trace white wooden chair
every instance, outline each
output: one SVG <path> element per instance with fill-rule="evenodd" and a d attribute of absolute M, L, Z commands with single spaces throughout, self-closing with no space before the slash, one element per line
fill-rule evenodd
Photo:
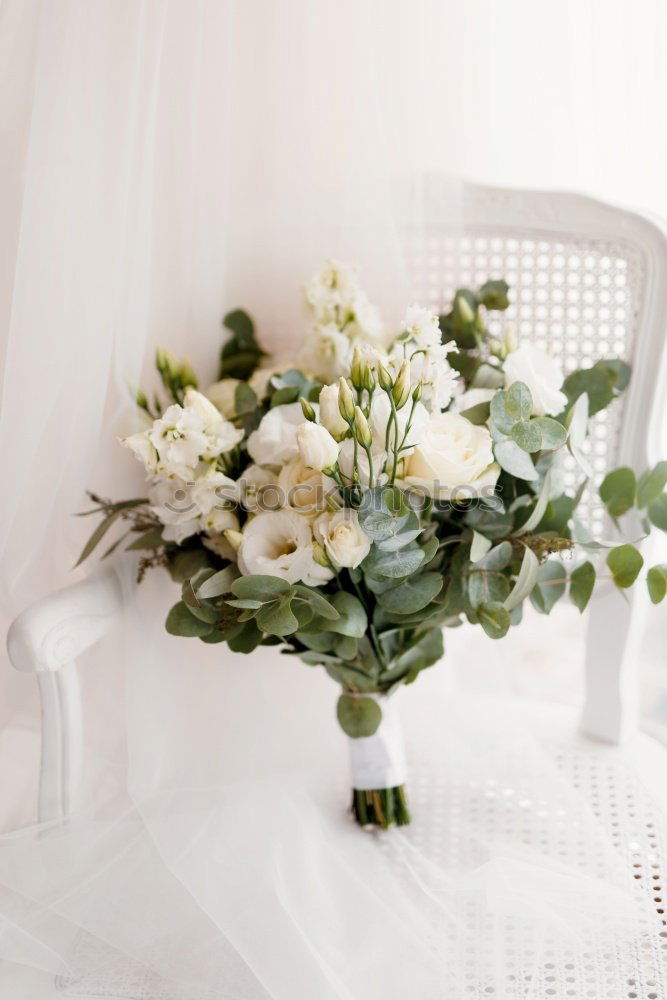
<path fill-rule="evenodd" d="M 664 346 L 667 323 L 667 236 L 660 226 L 642 216 L 577 195 L 505 190 L 474 186 L 466 188 L 463 232 L 455 237 L 445 234 L 446 184 L 433 177 L 426 194 L 426 230 L 405 225 L 405 244 L 416 299 L 441 311 L 457 286 L 478 284 L 490 277 L 506 277 L 513 291 L 512 307 L 495 323 L 515 322 L 520 336 L 528 336 L 561 358 L 567 371 L 593 362 L 594 357 L 622 357 L 633 365 L 630 387 L 609 411 L 596 417 L 589 454 L 597 474 L 616 464 L 629 464 L 639 472 L 657 459 L 658 417 L 655 404 L 666 384 Z M 11 626 L 8 636 L 9 657 L 17 669 L 37 675 L 42 703 L 42 746 L 39 812 L 40 820 L 66 818 L 75 800 L 81 757 L 82 729 L 76 658 L 114 625 L 122 608 L 122 589 L 114 566 L 102 564 L 86 579 L 28 607 Z M 644 603 L 639 591 L 625 605 L 614 591 L 601 591 L 591 605 L 586 656 L 586 694 L 581 727 L 583 734 L 611 744 L 628 743 L 631 749 L 624 765 L 643 768 L 642 788 L 648 788 L 650 775 L 667 765 L 667 751 L 644 735 L 632 739 L 638 728 L 637 667 Z M 648 804 L 641 819 L 643 832 L 627 826 L 628 860 L 638 869 L 645 861 L 636 852 L 651 851 L 653 879 L 646 891 L 658 889 L 665 872 L 664 844 L 657 835 L 657 822 Z M 588 777 L 618 760 L 613 751 L 582 740 L 572 753 L 579 754 Z M 609 996 L 663 997 L 652 978 L 640 989 L 641 971 L 632 966 L 637 985 Z M 591 492 L 582 503 L 598 532 L 611 531 Z M 667 931 L 656 947 L 667 948 Z M 653 896 L 661 913 L 660 892 Z"/>

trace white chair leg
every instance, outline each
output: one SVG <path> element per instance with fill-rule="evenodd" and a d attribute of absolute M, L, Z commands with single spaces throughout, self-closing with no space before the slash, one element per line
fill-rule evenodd
<path fill-rule="evenodd" d="M 586 647 L 586 692 L 581 727 L 585 735 L 611 743 L 622 743 L 637 731 L 639 719 L 638 666 L 647 608 L 642 586 L 638 586 L 626 599 L 615 590 L 609 589 L 599 595 L 591 604 Z"/>
<path fill-rule="evenodd" d="M 72 662 L 57 670 L 38 674 L 42 714 L 42 735 L 39 798 L 39 822 L 63 819 L 71 812 L 80 782 L 82 758 L 82 721 L 80 691 L 76 663 Z"/>

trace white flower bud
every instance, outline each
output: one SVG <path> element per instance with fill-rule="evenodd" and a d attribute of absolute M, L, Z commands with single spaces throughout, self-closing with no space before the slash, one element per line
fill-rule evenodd
<path fill-rule="evenodd" d="M 322 389 L 319 396 L 320 418 L 321 423 L 336 440 L 340 440 L 348 431 L 348 424 L 341 414 L 339 404 L 339 387 L 337 383 L 332 385 L 325 385 Z"/>
<path fill-rule="evenodd" d="M 319 471 L 330 470 L 336 465 L 339 449 L 338 444 L 326 428 L 319 424 L 305 422 L 298 427 L 296 433 L 297 443 L 302 461 L 308 467 Z"/>

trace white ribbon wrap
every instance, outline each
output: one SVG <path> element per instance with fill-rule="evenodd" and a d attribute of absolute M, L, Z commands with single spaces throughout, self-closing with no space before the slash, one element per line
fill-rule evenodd
<path fill-rule="evenodd" d="M 362 697 L 370 697 L 378 703 L 382 710 L 382 719 L 377 731 L 371 737 L 349 738 L 352 787 L 359 790 L 374 790 L 397 787 L 406 781 L 406 761 L 403 735 L 398 708 L 398 700 L 395 694 L 389 697 L 379 694 L 366 694 Z"/>

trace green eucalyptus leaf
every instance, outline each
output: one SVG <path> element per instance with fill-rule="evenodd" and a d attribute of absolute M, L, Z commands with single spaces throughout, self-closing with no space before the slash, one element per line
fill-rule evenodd
<path fill-rule="evenodd" d="M 607 474 L 599 488 L 599 494 L 611 517 L 616 518 L 622 515 L 632 508 L 635 502 L 637 485 L 634 471 L 628 467 L 620 467 Z"/>
<path fill-rule="evenodd" d="M 171 561 L 169 567 L 169 571 L 173 580 L 181 583 L 188 579 L 192 578 L 201 570 L 211 566 L 212 556 L 206 549 L 180 550 Z"/>
<path fill-rule="evenodd" d="M 337 638 L 335 633 L 328 631 L 306 631 L 300 630 L 295 634 L 295 638 L 304 645 L 310 649 L 320 652 L 333 652 Z"/>
<path fill-rule="evenodd" d="M 506 390 L 505 397 L 505 404 L 508 415 L 515 421 L 527 421 L 531 414 L 533 402 L 531 393 L 527 385 L 520 381 L 516 381 Z"/>
<path fill-rule="evenodd" d="M 373 699 L 368 697 L 354 697 L 348 694 L 342 694 L 339 698 L 337 706 L 337 718 L 342 729 L 350 738 L 363 738 L 372 736 L 377 730 L 382 720 L 382 711 L 379 704 Z"/>
<path fill-rule="evenodd" d="M 664 493 L 648 505 L 648 515 L 651 523 L 663 531 L 667 532 L 667 493 Z"/>
<path fill-rule="evenodd" d="M 366 611 L 361 601 L 354 595 L 340 590 L 332 596 L 331 601 L 339 617 L 330 626 L 331 631 L 348 637 L 361 638 L 365 633 L 368 623 Z"/>
<path fill-rule="evenodd" d="M 650 568 L 647 575 L 647 585 L 650 598 L 653 604 L 658 604 L 664 599 L 667 592 L 667 565 L 663 564 L 659 564 Z"/>
<path fill-rule="evenodd" d="M 231 651 L 238 653 L 247 654 L 251 652 L 260 645 L 263 639 L 262 633 L 258 628 L 254 620 L 249 620 L 240 631 L 236 633 L 233 637 L 227 640 L 228 646 Z"/>
<path fill-rule="evenodd" d="M 433 572 L 427 572 L 409 578 L 398 586 L 386 591 L 378 597 L 378 604 L 389 613 L 410 614 L 417 612 L 428 605 L 441 590 L 444 582 L 441 574 Z"/>
<path fill-rule="evenodd" d="M 537 581 L 530 595 L 531 602 L 539 613 L 549 614 L 554 605 L 565 593 L 567 581 L 567 572 L 563 564 L 555 560 L 548 560 L 539 566 Z"/>
<path fill-rule="evenodd" d="M 286 581 L 275 576 L 257 574 L 242 576 L 232 582 L 230 589 L 237 598 L 258 600 L 262 603 L 268 603 L 285 596 L 292 591 L 292 586 Z"/>
<path fill-rule="evenodd" d="M 586 561 L 575 569 L 570 576 L 570 587 L 569 594 L 571 600 L 582 614 L 585 609 L 593 592 L 596 578 L 596 572 L 594 566 L 590 561 Z"/>
<path fill-rule="evenodd" d="M 629 543 L 625 543 L 612 549 L 607 556 L 606 563 L 612 573 L 614 584 L 621 589 L 629 588 L 635 581 L 643 565 L 643 558 L 635 546 Z"/>
<path fill-rule="evenodd" d="M 497 461 L 504 470 L 517 478 L 529 481 L 538 479 L 538 473 L 529 455 L 518 446 L 516 442 L 508 438 L 495 443 L 494 451 Z"/>
<path fill-rule="evenodd" d="M 510 615 L 506 607 L 499 603 L 493 603 L 486 606 L 482 606 L 477 609 L 477 613 L 479 621 L 487 635 L 493 639 L 498 639 L 504 637 L 508 632 L 510 625 Z"/>
<path fill-rule="evenodd" d="M 661 461 L 653 468 L 646 471 L 639 479 L 637 491 L 637 507 L 644 508 L 660 497 L 667 483 L 667 461 Z"/>
<path fill-rule="evenodd" d="M 468 578 L 468 595 L 473 609 L 477 609 L 481 606 L 497 603 L 501 604 L 508 598 L 510 587 L 508 578 L 499 571 L 482 569 L 473 569 Z"/>
<path fill-rule="evenodd" d="M 565 444 L 567 437 L 567 430 L 560 422 L 552 418 L 546 416 L 533 418 L 529 423 L 539 428 L 542 440 L 541 449 L 551 451 L 561 447 Z"/>
<path fill-rule="evenodd" d="M 380 680 L 383 685 L 405 678 L 406 683 L 413 681 L 421 670 L 431 666 L 442 658 L 444 650 L 442 629 L 438 628 L 432 628 L 414 637 L 408 645 L 402 645 L 395 659 L 390 664 L 388 669 L 380 674 Z"/>
<path fill-rule="evenodd" d="M 528 453 L 534 453 L 538 451 L 542 448 L 542 437 L 540 429 L 536 421 L 523 420 L 516 423 L 513 427 L 511 433 L 512 440 L 524 451 Z"/>
<path fill-rule="evenodd" d="M 207 622 L 202 621 L 193 614 L 185 603 L 182 600 L 172 607 L 169 612 L 165 623 L 166 631 L 172 635 L 187 637 L 203 636 L 209 634 L 212 630 L 212 624 Z"/>
<path fill-rule="evenodd" d="M 292 634 L 299 629 L 299 621 L 291 609 L 289 596 L 265 606 L 258 612 L 255 619 L 259 629 L 273 635 L 284 636 Z"/>
<path fill-rule="evenodd" d="M 393 579 L 410 576 L 416 572 L 424 560 L 424 551 L 420 548 L 408 548 L 395 552 L 384 553 L 380 550 L 377 554 L 373 553 L 373 557 L 369 567 L 374 575 L 384 576 Z"/>
<path fill-rule="evenodd" d="M 228 566 L 208 577 L 196 588 L 197 597 L 204 599 L 211 599 L 231 592 L 231 587 L 238 574 L 236 567 Z"/>
<path fill-rule="evenodd" d="M 293 587 L 294 594 L 306 601 L 316 615 L 326 619 L 335 621 L 338 617 L 338 612 L 334 604 L 318 591 L 301 584 L 298 584 Z"/>
<path fill-rule="evenodd" d="M 504 541 L 495 546 L 481 559 L 476 564 L 476 568 L 480 569 L 482 568 L 490 570 L 501 570 L 507 567 L 511 561 L 513 552 L 512 545 L 509 541 Z"/>
<path fill-rule="evenodd" d="M 507 407 L 507 394 L 504 390 L 500 390 L 491 398 L 490 405 L 490 416 L 493 427 L 504 435 L 510 434 L 516 419 L 509 414 Z"/>
<path fill-rule="evenodd" d="M 506 600 L 504 602 L 504 606 L 508 611 L 512 611 L 516 606 L 520 604 L 533 588 L 537 580 L 539 569 L 539 562 L 536 556 L 529 547 L 525 547 L 521 567 L 513 588 Z"/>
<path fill-rule="evenodd" d="M 242 599 L 228 599 L 225 603 L 230 606 L 238 609 L 249 610 L 259 610 L 263 605 L 262 601 L 246 598 Z"/>

